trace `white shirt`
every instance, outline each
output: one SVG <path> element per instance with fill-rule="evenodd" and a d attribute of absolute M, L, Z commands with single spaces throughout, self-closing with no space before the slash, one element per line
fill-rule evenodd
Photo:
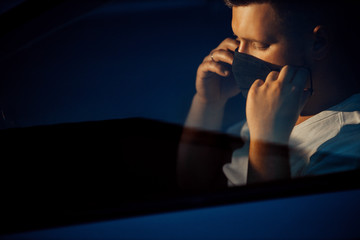
<path fill-rule="evenodd" d="M 302 123 L 295 126 L 290 136 L 289 144 L 290 151 L 291 177 L 323 174 L 351 170 L 360 168 L 360 94 L 355 94 L 341 103 L 317 114 Z M 234 150 L 231 162 L 223 166 L 223 171 L 228 180 L 228 185 L 230 186 L 246 184 L 248 163 L 249 139 L 249 130 L 246 122 L 244 121 L 235 125 L 228 130 L 229 134 L 240 136 L 246 141 L 245 145 L 240 149 Z"/>

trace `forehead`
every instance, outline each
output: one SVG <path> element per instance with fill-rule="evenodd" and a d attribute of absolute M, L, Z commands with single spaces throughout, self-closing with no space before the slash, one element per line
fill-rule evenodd
<path fill-rule="evenodd" d="M 280 27 L 281 27 L 279 19 L 276 13 L 271 5 L 267 3 L 263 3 L 261 4 L 250 4 L 246 6 L 234 6 L 232 9 L 232 27 L 234 32 L 238 37 L 243 38 L 265 38 L 274 36 L 280 33 Z"/>

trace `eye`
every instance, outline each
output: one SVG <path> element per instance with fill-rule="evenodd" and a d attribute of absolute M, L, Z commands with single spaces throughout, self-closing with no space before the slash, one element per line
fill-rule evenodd
<path fill-rule="evenodd" d="M 263 43 L 259 42 L 252 42 L 253 49 L 254 48 L 260 50 L 265 50 L 269 48 L 270 44 Z"/>

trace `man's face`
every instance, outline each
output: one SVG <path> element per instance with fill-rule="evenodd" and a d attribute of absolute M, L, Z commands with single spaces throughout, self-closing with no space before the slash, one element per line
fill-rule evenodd
<path fill-rule="evenodd" d="M 306 61 L 306 51 L 305 46 L 306 42 L 297 40 L 294 36 L 288 36 L 289 34 L 285 32 L 281 22 L 278 16 L 270 4 L 265 3 L 263 4 L 251 4 L 247 6 L 234 6 L 232 16 L 232 28 L 235 35 L 240 42 L 238 50 L 240 52 L 245 53 L 274 64 L 283 66 L 286 65 L 303 66 Z"/>

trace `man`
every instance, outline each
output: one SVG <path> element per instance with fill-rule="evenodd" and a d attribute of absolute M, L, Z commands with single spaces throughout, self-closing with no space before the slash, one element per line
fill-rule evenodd
<path fill-rule="evenodd" d="M 184 144 L 179 146 L 178 174 L 179 184 L 185 188 L 210 188 L 214 186 L 237 185 L 254 182 L 282 179 L 299 176 L 328 173 L 360 168 L 360 111 L 359 79 L 355 74 L 352 55 L 355 51 L 348 51 L 348 41 L 357 42 L 350 33 L 355 31 L 348 28 L 353 23 L 351 9 L 347 2 L 346 11 L 333 4 L 325 5 L 303 1 L 263 1 L 225 0 L 226 4 L 232 8 L 232 28 L 236 39 L 227 38 L 205 58 L 198 68 L 196 80 L 196 91 L 185 126 L 220 131 L 226 102 L 241 92 L 246 97 L 246 122 L 234 126 L 229 132 L 245 138 L 249 137 L 248 143 L 233 153 L 231 163 L 225 164 L 223 168 L 224 175 L 219 174 L 219 165 L 208 161 L 205 152 L 195 156 L 192 147 Z"/>

